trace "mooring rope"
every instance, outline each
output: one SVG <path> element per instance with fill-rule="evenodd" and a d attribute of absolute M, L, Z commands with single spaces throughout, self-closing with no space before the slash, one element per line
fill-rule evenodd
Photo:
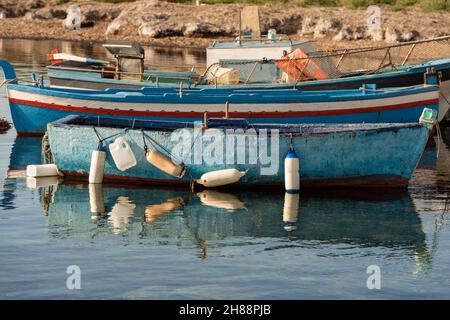
<path fill-rule="evenodd" d="M 99 149 L 103 144 L 103 142 L 109 139 L 113 138 L 117 136 L 119 136 L 127 132 L 128 130 L 128 128 L 126 128 L 122 131 L 118 133 L 108 136 L 104 138 L 101 135 L 97 130 L 95 126 L 94 125 L 93 129 L 99 141 L 98 145 Z"/>
<path fill-rule="evenodd" d="M 48 131 L 46 131 L 42 139 L 41 146 L 41 159 L 42 163 L 47 164 L 53 164 L 54 162 L 54 157 L 50 147 Z"/>

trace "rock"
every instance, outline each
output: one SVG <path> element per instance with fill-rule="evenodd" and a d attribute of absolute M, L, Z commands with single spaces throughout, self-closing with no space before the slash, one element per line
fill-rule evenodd
<path fill-rule="evenodd" d="M 141 21 L 144 22 L 149 22 L 157 20 L 165 21 L 166 20 L 170 17 L 169 16 L 165 14 L 153 14 L 149 15 L 141 16 Z"/>
<path fill-rule="evenodd" d="M 161 34 L 161 29 L 157 27 L 152 24 L 148 23 L 144 23 L 139 27 L 138 31 L 139 35 L 143 36 L 147 36 L 152 38 L 156 38 L 160 36 Z"/>
<path fill-rule="evenodd" d="M 333 37 L 333 41 L 352 40 L 353 40 L 353 29 L 350 27 L 343 27 L 337 35 Z"/>
<path fill-rule="evenodd" d="M 314 37 L 317 38 L 322 38 L 326 36 L 330 33 L 334 33 L 338 31 L 342 26 L 342 24 L 340 20 L 335 18 L 328 19 L 328 18 L 323 19 L 323 18 L 317 22 L 315 27 L 314 30 Z"/>
<path fill-rule="evenodd" d="M 301 25 L 301 32 L 299 32 L 303 35 L 313 35 L 315 30 L 316 22 L 317 18 L 313 17 L 306 17 L 303 21 Z"/>
<path fill-rule="evenodd" d="M 30 9 L 37 9 L 45 7 L 46 3 L 42 0 L 27 0 L 29 1 L 25 1 L 25 6 Z"/>
<path fill-rule="evenodd" d="M 50 9 L 50 13 L 53 18 L 60 19 L 66 19 L 67 15 L 67 12 L 63 10 L 59 9 Z"/>
<path fill-rule="evenodd" d="M 420 39 L 420 34 L 418 31 L 414 30 L 410 31 L 406 31 L 401 34 L 401 41 L 404 42 L 415 41 Z"/>
<path fill-rule="evenodd" d="M 70 5 L 67 10 L 67 16 L 64 22 L 64 25 L 67 29 L 72 30 L 76 30 L 81 28 L 81 11 L 78 5 Z"/>
<path fill-rule="evenodd" d="M 37 11 L 33 12 L 29 11 L 31 12 L 27 12 L 24 17 L 29 20 L 48 20 L 53 18 L 52 13 L 51 15 L 50 11 Z"/>
<path fill-rule="evenodd" d="M 109 20 L 113 20 L 120 16 L 120 15 L 122 11 L 120 10 L 112 10 L 107 13 L 107 19 Z"/>
<path fill-rule="evenodd" d="M 0 3 L 0 9 L 5 13 L 6 17 L 10 18 L 21 17 L 26 15 L 26 13 L 32 10 L 42 8 L 46 5 L 44 0 L 25 0 L 21 1 L 10 2 Z"/>
<path fill-rule="evenodd" d="M 135 14 L 134 12 L 139 12 L 138 8 L 134 8 L 126 10 L 120 11 L 120 12 L 108 26 L 106 31 L 105 32 L 106 35 L 109 35 L 118 34 L 123 27 L 123 26 L 131 24 L 134 25 L 139 25 L 139 22 L 142 22 L 141 16 Z M 115 12 L 114 15 L 118 13 L 119 12 Z"/>
<path fill-rule="evenodd" d="M 367 31 L 367 27 L 365 26 L 359 26 L 355 28 L 353 35 L 353 40 L 358 40 L 367 39 L 368 37 Z"/>
<path fill-rule="evenodd" d="M 267 21 L 267 23 L 262 23 L 261 30 L 262 34 L 266 34 L 269 29 L 273 29 L 277 30 L 277 33 L 288 34 L 288 35 L 297 33 L 297 32 L 302 26 L 302 17 L 298 14 L 290 14 L 281 18 L 277 17 L 266 17 L 268 18 L 261 21 Z"/>
<path fill-rule="evenodd" d="M 384 38 L 384 33 L 381 27 L 375 26 L 373 26 L 367 30 L 368 37 L 374 41 L 382 41 Z"/>
<path fill-rule="evenodd" d="M 351 40 L 359 40 L 366 39 L 369 37 L 367 33 L 367 27 L 363 26 L 357 26 L 356 28 L 352 28 L 352 27 L 347 26 L 342 28 L 340 32 L 334 37 L 333 38 L 334 41 Z"/>
<path fill-rule="evenodd" d="M 201 29 L 202 27 L 200 23 L 189 23 L 185 25 L 185 28 L 183 34 L 186 37 L 194 37 L 202 34 Z"/>
<path fill-rule="evenodd" d="M 45 8 L 34 11 L 31 11 L 26 13 L 24 17 L 29 20 L 48 20 L 56 18 L 57 19 L 65 19 L 67 15 L 66 11 L 58 9 Z"/>
<path fill-rule="evenodd" d="M 116 18 L 115 20 L 114 20 L 109 24 L 105 33 L 107 35 L 113 35 L 118 34 L 121 28 L 122 28 L 122 24 L 120 20 Z"/>
<path fill-rule="evenodd" d="M 7 16 L 6 12 L 2 11 L 0 13 L 0 19 L 6 19 L 7 17 Z"/>
<path fill-rule="evenodd" d="M 103 20 L 107 19 L 108 15 L 106 12 L 102 12 L 99 10 L 97 10 L 93 9 L 95 10 L 90 10 L 84 13 L 84 16 L 86 20 L 92 21 L 96 21 Z"/>
<path fill-rule="evenodd" d="M 387 27 L 385 33 L 385 41 L 389 43 L 394 43 L 402 41 L 401 34 L 397 29 L 389 27 Z"/>
<path fill-rule="evenodd" d="M 139 35 L 153 38 L 157 38 L 177 36 L 183 36 L 183 28 L 176 24 L 162 25 L 155 23 L 144 23 L 139 26 L 138 31 Z"/>
<path fill-rule="evenodd" d="M 81 22 L 80 27 L 83 28 L 89 28 L 94 26 L 96 24 L 92 21 L 88 20 L 84 20 L 82 21 Z"/>
<path fill-rule="evenodd" d="M 188 23 L 184 26 L 183 31 L 183 36 L 188 37 L 196 37 L 209 36 L 226 35 L 230 35 L 236 32 L 235 28 L 229 28 L 227 29 L 223 28 L 219 28 L 212 24 L 205 23 L 199 22 L 194 23 Z"/>

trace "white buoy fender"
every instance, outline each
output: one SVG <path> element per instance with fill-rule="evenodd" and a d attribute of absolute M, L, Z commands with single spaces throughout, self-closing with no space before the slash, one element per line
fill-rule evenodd
<path fill-rule="evenodd" d="M 45 177 L 27 177 L 26 180 L 26 184 L 27 188 L 35 189 L 40 188 L 51 186 L 57 186 L 60 182 L 60 177 L 58 176 L 49 176 Z"/>
<path fill-rule="evenodd" d="M 95 150 L 92 152 L 91 159 L 90 169 L 89 176 L 89 183 L 94 184 L 100 184 L 103 182 L 104 170 L 106 156 L 106 152 L 99 150 Z"/>
<path fill-rule="evenodd" d="M 29 177 L 35 177 L 33 178 L 40 177 L 44 177 L 57 176 L 59 175 L 57 166 L 54 164 L 44 164 L 42 165 L 28 165 L 26 171 L 26 175 Z"/>
<path fill-rule="evenodd" d="M 113 143 L 109 145 L 109 149 L 117 168 L 122 171 L 126 170 L 137 165 L 137 162 L 134 154 L 127 140 L 123 137 L 118 137 Z"/>
<path fill-rule="evenodd" d="M 224 193 L 212 190 L 205 190 L 196 194 L 201 200 L 202 204 L 213 207 L 230 211 L 234 211 L 240 209 L 246 209 L 245 204 L 238 199 L 235 195 Z"/>
<path fill-rule="evenodd" d="M 300 186 L 300 174 L 299 172 L 300 168 L 299 163 L 299 159 L 293 148 L 291 147 L 285 159 L 284 167 L 285 171 L 285 189 L 287 193 L 298 193 Z"/>
<path fill-rule="evenodd" d="M 103 188 L 101 184 L 95 183 L 90 183 L 89 186 L 89 191 L 90 209 L 91 213 L 104 213 L 105 211 L 104 199 Z"/>
<path fill-rule="evenodd" d="M 222 170 L 213 171 L 203 174 L 196 182 L 207 187 L 216 187 L 230 184 L 238 182 L 245 174 L 245 171 L 240 171 L 236 169 L 224 169 Z"/>
<path fill-rule="evenodd" d="M 293 223 L 297 222 L 298 218 L 299 202 L 299 193 L 291 194 L 293 193 L 288 193 L 286 192 L 285 194 L 283 212 L 283 222 L 288 223 Z"/>
<path fill-rule="evenodd" d="M 149 150 L 146 155 L 146 158 L 148 162 L 160 170 L 170 175 L 178 178 L 182 178 L 185 174 L 186 168 L 182 165 L 177 164 L 169 158 L 155 150 Z"/>

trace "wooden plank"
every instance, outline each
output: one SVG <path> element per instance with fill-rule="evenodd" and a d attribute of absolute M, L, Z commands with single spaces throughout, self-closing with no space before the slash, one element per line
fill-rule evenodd
<path fill-rule="evenodd" d="M 241 14 L 241 28 L 242 34 L 245 34 L 250 33 L 255 37 L 260 37 L 261 35 L 260 25 L 259 8 L 258 6 L 247 6 L 242 9 Z"/>

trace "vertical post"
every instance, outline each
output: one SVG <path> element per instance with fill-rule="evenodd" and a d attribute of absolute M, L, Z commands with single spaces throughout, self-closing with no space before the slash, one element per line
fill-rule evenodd
<path fill-rule="evenodd" d="M 228 119 L 229 117 L 229 104 L 228 100 L 225 104 L 225 119 Z"/>
<path fill-rule="evenodd" d="M 242 36 L 241 34 L 242 30 L 241 32 L 242 26 L 242 19 L 241 14 L 242 16 L 242 12 L 239 12 L 239 27 L 238 40 L 238 44 L 241 45 L 241 36 Z"/>
<path fill-rule="evenodd" d="M 204 112 L 204 119 L 203 128 L 206 129 L 208 128 L 208 119 L 207 112 Z"/>

